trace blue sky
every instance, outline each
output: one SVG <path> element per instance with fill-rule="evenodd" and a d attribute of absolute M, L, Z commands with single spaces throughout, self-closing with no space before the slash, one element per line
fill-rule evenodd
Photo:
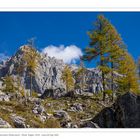
<path fill-rule="evenodd" d="M 89 39 L 87 35 L 88 30 L 92 29 L 92 24 L 96 19 L 97 15 L 102 14 L 111 21 L 111 22 L 116 28 L 121 35 L 125 43 L 127 44 L 128 50 L 133 56 L 136 59 L 140 54 L 140 12 L 42 12 L 15 12 L 1 12 L 0 15 L 0 53 L 3 53 L 9 56 L 15 53 L 16 51 L 21 45 L 26 44 L 27 39 L 32 37 L 36 37 L 36 45 L 40 50 L 47 46 L 54 45 L 54 46 L 65 45 L 63 46 L 75 45 L 82 49 L 88 46 Z M 89 67 L 93 66 L 87 63 L 86 65 Z"/>

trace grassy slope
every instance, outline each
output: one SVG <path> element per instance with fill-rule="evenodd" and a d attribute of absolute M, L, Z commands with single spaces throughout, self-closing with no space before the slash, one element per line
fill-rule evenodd
<path fill-rule="evenodd" d="M 48 98 L 44 100 L 43 99 L 41 104 L 44 106 L 46 112 L 52 115 L 55 110 L 59 110 L 61 109 L 67 111 L 72 120 L 73 123 L 78 125 L 81 120 L 83 120 L 94 117 L 97 113 L 101 111 L 104 107 L 101 103 L 103 103 L 100 101 L 100 97 L 95 96 L 93 97 L 75 97 L 77 98 L 64 97 L 57 99 Z M 32 113 L 32 111 L 34 104 L 30 102 L 29 101 L 28 105 L 24 105 L 23 103 L 18 102 L 18 100 L 15 100 L 7 102 L 1 101 L 0 104 L 0 118 L 1 118 L 8 122 L 14 127 L 14 125 L 10 117 L 11 114 L 16 114 L 26 119 L 26 124 L 30 125 L 30 127 L 37 128 L 45 128 L 60 127 L 60 121 L 62 121 L 63 120 L 54 119 L 50 119 L 43 123 L 44 122 L 41 122 L 38 116 Z M 85 110 L 80 112 L 76 112 L 68 111 L 68 109 L 75 103 L 80 103 L 84 105 L 83 109 Z"/>

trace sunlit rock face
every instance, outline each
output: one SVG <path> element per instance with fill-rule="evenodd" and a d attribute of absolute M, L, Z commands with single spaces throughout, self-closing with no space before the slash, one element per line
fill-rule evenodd
<path fill-rule="evenodd" d="M 36 67 L 35 75 L 32 82 L 33 82 L 33 90 L 37 92 L 42 94 L 47 89 L 54 88 L 52 89 L 61 88 L 65 88 L 65 86 L 61 79 L 61 77 L 62 71 L 65 65 L 62 60 L 58 60 L 53 57 L 53 58 L 50 57 L 44 54 L 39 54 L 41 55 L 39 63 L 37 69 Z M 3 77 L 8 74 L 8 75 L 12 75 L 15 79 L 16 81 L 17 76 L 20 76 L 22 80 L 21 81 L 22 85 L 27 89 L 30 89 L 30 78 L 28 74 L 28 70 L 27 69 L 23 67 L 23 71 L 19 74 L 17 72 L 17 67 L 21 64 L 22 66 L 24 62 L 23 59 L 24 53 L 27 53 L 25 52 L 30 51 L 30 47 L 26 46 L 22 46 L 17 52 L 17 53 L 4 63 L 2 67 L 1 65 L 0 73 L 1 77 Z"/>
<path fill-rule="evenodd" d="M 46 54 L 44 54 L 40 53 L 40 58 L 38 66 L 36 69 L 35 74 L 32 81 L 32 89 L 36 92 L 40 94 L 42 94 L 46 91 L 53 89 L 53 92 L 56 92 L 56 94 L 54 94 L 54 97 L 57 93 L 60 96 L 61 96 L 61 92 L 63 96 L 65 92 L 65 85 L 63 82 L 61 77 L 62 75 L 63 70 L 66 65 L 62 60 L 59 60 L 54 57 L 50 57 Z M 18 76 L 20 76 L 21 81 L 21 85 L 25 87 L 26 91 L 30 89 L 30 77 L 28 74 L 28 70 L 24 67 L 22 67 L 24 64 L 23 58 L 24 54 L 25 53 L 30 52 L 30 47 L 26 45 L 25 46 L 21 46 L 15 55 L 14 55 L 6 61 L 0 64 L 0 76 L 1 78 L 7 75 L 12 75 L 16 81 Z M 86 69 L 85 75 L 84 79 L 86 84 L 85 91 L 86 92 L 94 93 L 98 93 L 102 91 L 103 89 L 102 84 L 101 73 L 98 69 L 94 68 L 92 69 Z M 70 67 L 74 75 L 77 72 L 78 68 L 77 66 L 70 65 Z M 21 73 L 17 73 L 17 68 L 20 64 L 21 66 L 22 72 Z M 49 95 L 50 96 L 51 96 L 50 92 Z"/>

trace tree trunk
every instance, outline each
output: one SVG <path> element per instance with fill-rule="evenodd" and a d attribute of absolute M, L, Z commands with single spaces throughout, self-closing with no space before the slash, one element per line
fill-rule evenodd
<path fill-rule="evenodd" d="M 104 102 L 106 98 L 105 85 L 105 79 L 103 71 L 102 74 L 102 79 L 103 83 L 102 81 L 103 87 L 103 100 Z"/>
<path fill-rule="evenodd" d="M 105 85 L 105 76 L 103 70 L 102 71 L 102 79 L 103 91 L 103 100 L 104 102 L 106 98 Z M 100 61 L 100 65 L 103 66 L 104 66 L 104 63 L 102 59 L 103 56 L 101 55 Z"/>

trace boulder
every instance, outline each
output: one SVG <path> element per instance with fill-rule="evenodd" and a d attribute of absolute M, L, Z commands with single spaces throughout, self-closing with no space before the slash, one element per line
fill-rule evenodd
<path fill-rule="evenodd" d="M 102 128 L 140 128 L 140 96 L 134 94 L 129 92 L 119 97 L 115 103 L 110 107 L 104 109 L 91 120 L 92 122 L 96 123 Z"/>
<path fill-rule="evenodd" d="M 17 114 L 12 114 L 11 118 L 13 122 L 15 127 L 18 128 L 28 128 L 28 127 L 25 122 L 27 120 L 21 117 L 16 115 Z"/>
<path fill-rule="evenodd" d="M 110 107 L 106 108 L 105 108 L 96 116 L 94 118 L 91 122 L 95 123 L 99 125 L 99 127 L 104 128 L 112 128 L 116 127 L 115 123 L 116 123 L 115 113 L 112 108 L 108 108 Z"/>
<path fill-rule="evenodd" d="M 64 121 L 63 120 L 60 124 L 62 128 L 77 128 L 79 127 L 75 124 L 71 122 Z"/>
<path fill-rule="evenodd" d="M 45 111 L 44 107 L 40 105 L 36 104 L 32 111 L 33 111 L 34 114 L 37 114 L 42 115 Z"/>
<path fill-rule="evenodd" d="M 83 105 L 79 103 L 74 103 L 71 107 L 69 111 L 78 112 L 82 112 L 83 110 Z"/>
<path fill-rule="evenodd" d="M 5 121 L 1 118 L 0 119 L 0 128 L 12 128 L 12 127 L 9 123 Z"/>
<path fill-rule="evenodd" d="M 65 90 L 64 88 L 58 88 L 54 89 L 46 89 L 44 92 L 40 97 L 42 99 L 44 99 L 48 97 L 57 98 L 62 97 L 66 95 Z"/>
<path fill-rule="evenodd" d="M 55 115 L 53 116 L 59 119 L 62 119 L 68 121 L 72 120 L 71 119 L 67 112 L 63 110 L 58 110 L 56 111 L 55 111 L 53 115 Z"/>

